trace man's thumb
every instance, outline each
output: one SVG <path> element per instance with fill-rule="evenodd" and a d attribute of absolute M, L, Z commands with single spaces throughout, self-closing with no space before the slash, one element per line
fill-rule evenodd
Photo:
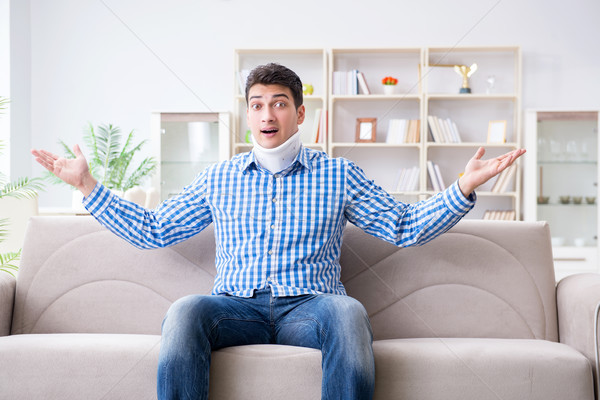
<path fill-rule="evenodd" d="M 73 150 L 76 156 L 79 157 L 84 157 L 84 156 L 78 144 L 76 144 L 73 148 Z"/>

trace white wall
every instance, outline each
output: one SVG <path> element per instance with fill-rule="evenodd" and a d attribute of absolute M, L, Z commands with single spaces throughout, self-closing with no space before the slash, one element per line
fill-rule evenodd
<path fill-rule="evenodd" d="M 10 37 L 9 0 L 0 0 L 0 97 L 8 97 L 10 93 Z M 0 139 L 5 147 L 4 150 L 0 150 L 0 172 L 8 176 L 10 173 L 10 154 L 8 148 L 10 141 L 10 115 L 7 110 L 3 110 L 3 114 L 0 115 Z"/>
<path fill-rule="evenodd" d="M 498 45 L 521 45 L 523 53 L 523 107 L 600 108 L 600 47 L 597 42 L 600 35 L 600 2 L 596 0 L 575 0 L 569 3 L 555 0 L 446 0 L 407 1 L 371 0 L 358 7 L 347 1 L 324 1 L 308 0 L 284 3 L 261 0 L 175 0 L 167 2 L 156 0 L 103 0 L 91 1 L 69 0 L 30 0 L 31 24 L 31 146 L 60 150 L 56 143 L 59 138 L 71 143 L 80 142 L 82 128 L 88 123 L 114 123 L 127 131 L 135 128 L 139 140 L 149 137 L 150 112 L 154 110 L 231 110 L 233 89 L 233 52 L 234 48 L 291 47 L 303 48 Z M 40 206 L 68 205 L 68 192 L 53 186 L 50 194 L 42 194 Z M 28 157 L 19 150 L 18 157 Z M 33 166 L 34 175 L 41 169 Z"/>

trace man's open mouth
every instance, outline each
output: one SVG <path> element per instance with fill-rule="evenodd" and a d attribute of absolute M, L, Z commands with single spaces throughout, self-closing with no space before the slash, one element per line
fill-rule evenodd
<path fill-rule="evenodd" d="M 278 129 L 272 128 L 274 129 L 263 129 L 262 128 L 261 133 L 268 134 L 273 134 L 278 132 Z"/>

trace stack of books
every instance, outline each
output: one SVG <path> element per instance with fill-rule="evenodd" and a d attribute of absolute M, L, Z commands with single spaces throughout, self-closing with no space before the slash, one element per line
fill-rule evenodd
<path fill-rule="evenodd" d="M 333 95 L 355 95 L 362 94 L 369 95 L 370 91 L 363 73 L 356 69 L 348 71 L 333 71 Z"/>
<path fill-rule="evenodd" d="M 502 193 L 506 192 L 509 187 L 509 185 L 512 181 L 513 176 L 516 174 L 517 168 L 517 164 L 513 164 L 507 168 L 498 175 L 494 184 L 492 187 L 491 192 L 498 193 Z M 514 185 L 510 186 L 514 188 Z"/>
<path fill-rule="evenodd" d="M 430 115 L 428 118 L 428 124 L 430 133 L 432 138 L 434 142 L 439 143 L 460 143 L 462 142 L 456 123 L 449 118 L 445 119 L 441 119 L 435 116 Z"/>
<path fill-rule="evenodd" d="M 428 172 L 431 183 L 434 191 L 439 192 L 443 191 L 446 187 L 443 180 L 439 166 L 428 159 L 427 164 Z"/>
<path fill-rule="evenodd" d="M 515 220 L 515 216 L 516 216 L 515 210 L 486 210 L 483 216 L 484 221 L 485 220 Z"/>
<path fill-rule="evenodd" d="M 310 143 L 323 143 L 325 139 L 327 130 L 327 111 L 323 111 L 321 108 L 315 109 L 315 116 L 314 116 L 312 132 L 311 136 Z"/>
<path fill-rule="evenodd" d="M 420 143 L 420 120 L 394 119 L 390 119 L 389 122 L 386 143 L 391 144 L 416 143 Z"/>
<path fill-rule="evenodd" d="M 416 166 L 411 168 L 404 168 L 398 171 L 395 184 L 396 192 L 409 192 L 418 190 L 419 182 L 419 176 L 420 168 Z"/>

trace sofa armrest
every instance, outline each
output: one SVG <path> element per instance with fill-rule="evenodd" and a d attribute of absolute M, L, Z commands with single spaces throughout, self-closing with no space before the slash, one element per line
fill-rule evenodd
<path fill-rule="evenodd" d="M 565 277 L 557 284 L 557 305 L 560 342 L 569 345 L 580 352 L 589 359 L 594 371 L 596 381 L 598 385 L 598 350 L 600 329 L 600 274 L 578 274 Z"/>
<path fill-rule="evenodd" d="M 0 271 L 0 336 L 5 336 L 10 335 L 11 329 L 16 283 L 15 278 L 7 273 Z"/>

